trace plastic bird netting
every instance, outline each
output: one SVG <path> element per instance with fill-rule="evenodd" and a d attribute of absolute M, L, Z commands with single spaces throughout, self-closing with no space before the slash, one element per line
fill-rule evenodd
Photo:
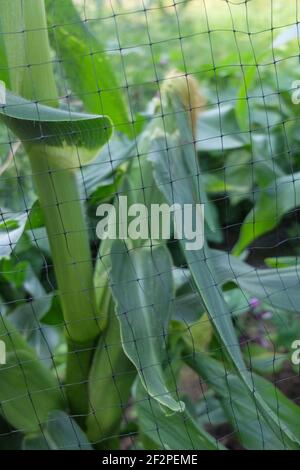
<path fill-rule="evenodd" d="M 296 0 L 0 0 L 0 301 L 0 450 L 199 450 L 246 449 L 300 449 L 300 320 L 300 273 L 298 265 L 300 228 L 300 145 L 299 122 L 300 86 L 300 2 Z"/>

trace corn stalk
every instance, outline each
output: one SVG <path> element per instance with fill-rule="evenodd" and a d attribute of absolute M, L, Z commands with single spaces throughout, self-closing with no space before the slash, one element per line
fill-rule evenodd
<path fill-rule="evenodd" d="M 89 368 L 91 349 L 94 340 L 99 334 L 93 284 L 93 271 L 88 232 L 76 179 L 74 164 L 60 164 L 65 161 L 63 145 L 49 151 L 46 145 L 34 145 L 34 142 L 24 140 L 23 143 L 31 163 L 32 173 L 40 205 L 44 214 L 45 223 L 51 249 L 54 268 L 64 316 L 66 335 L 71 344 L 67 369 L 67 382 L 75 384 L 79 377 L 83 383 Z M 58 94 L 53 73 L 50 48 L 48 38 L 44 0 L 1 0 L 2 29 L 10 74 L 11 91 L 33 101 L 56 107 L 58 103 Z M 72 408 L 79 412 L 84 411 L 81 396 L 82 386 L 71 384 L 68 388 Z M 79 352 L 74 361 L 74 343 L 80 345 L 80 349 L 84 350 L 84 359 L 80 365 Z M 77 149 L 72 149 L 75 155 Z"/>

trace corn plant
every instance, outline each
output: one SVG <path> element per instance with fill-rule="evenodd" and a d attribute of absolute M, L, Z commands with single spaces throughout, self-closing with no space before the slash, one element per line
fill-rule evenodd
<path fill-rule="evenodd" d="M 0 367 L 0 398 L 1 428 L 15 431 L 14 447 L 25 449 L 119 449 L 123 437 L 131 437 L 131 448 L 158 449 L 225 449 L 208 428 L 216 412 L 234 430 L 241 445 L 250 449 L 300 449 L 299 421 L 300 409 L 251 367 L 251 351 L 240 346 L 232 311 L 225 295 L 240 288 L 250 297 L 259 296 L 274 308 L 299 313 L 299 294 L 297 288 L 297 266 L 255 270 L 240 258 L 211 248 L 207 242 L 197 251 L 187 251 L 184 240 L 174 241 L 172 232 L 169 240 L 158 239 L 140 240 L 102 240 L 94 255 L 94 234 L 90 226 L 83 180 L 101 200 L 111 200 L 117 208 L 120 195 L 127 194 L 130 203 L 179 205 L 203 203 L 207 206 L 206 229 L 214 232 L 216 228 L 195 146 L 199 112 L 204 103 L 197 81 L 175 70 L 166 76 L 158 98 L 153 101 L 153 114 L 139 131 L 135 128 L 107 56 L 102 52 L 99 57 L 90 51 L 103 48 L 81 19 L 71 0 L 56 3 L 55 9 L 49 0 L 1 0 L 1 38 L 3 42 L 1 74 L 5 98 L 0 105 L 0 115 L 10 142 L 20 141 L 29 162 L 37 199 L 25 216 L 5 218 L 2 225 L 4 231 L 1 256 L 9 263 L 26 234 L 45 226 L 50 248 L 49 253 L 55 286 L 48 293 L 39 283 L 39 293 L 49 303 L 39 318 L 34 316 L 39 299 L 21 303 L 19 312 L 8 310 L 1 314 L 0 339 L 6 341 L 7 363 Z M 70 107 L 60 108 L 53 54 L 58 54 L 70 87 L 80 96 L 87 112 L 75 112 Z M 198 409 L 185 397 L 178 386 L 180 373 L 188 365 L 209 388 L 201 398 Z M 51 346 L 42 358 L 27 333 L 37 330 L 45 333 L 45 327 L 59 331 L 59 344 L 53 353 Z M 104 163 L 111 167 L 103 179 L 95 174 Z M 58 321 L 52 320 L 54 305 L 61 314 Z M 34 323 L 27 317 L 28 305 L 32 306 Z M 107 152 L 117 163 L 114 167 L 106 160 Z M 30 281 L 22 278 L 18 288 Z"/>

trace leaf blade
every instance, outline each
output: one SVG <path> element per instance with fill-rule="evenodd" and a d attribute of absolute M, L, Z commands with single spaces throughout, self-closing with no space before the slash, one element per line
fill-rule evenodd
<path fill-rule="evenodd" d="M 148 393 L 161 404 L 174 411 L 183 411 L 184 405 L 173 398 L 166 384 L 161 363 L 166 359 L 166 347 L 165 338 L 167 334 L 169 320 L 171 319 L 170 303 L 173 297 L 172 269 L 169 253 L 164 245 L 159 245 L 151 249 L 145 248 L 139 248 L 135 250 L 128 250 L 121 241 L 117 241 L 113 244 L 111 253 L 112 267 L 110 276 L 113 294 L 116 302 L 116 309 L 121 328 L 121 334 L 124 351 L 137 369 L 143 384 Z M 173 391 L 176 391 L 176 383 Z"/>

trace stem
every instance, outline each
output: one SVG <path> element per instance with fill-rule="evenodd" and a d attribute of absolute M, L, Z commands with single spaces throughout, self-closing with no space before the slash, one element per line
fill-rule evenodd
<path fill-rule="evenodd" d="M 51 53 L 47 31 L 46 11 L 45 10 L 44 0 L 1 0 L 1 28 L 4 35 L 4 39 L 7 59 L 10 75 L 10 79 L 12 91 L 26 98 L 37 100 L 46 104 L 58 105 L 58 95 L 52 67 Z"/>
<path fill-rule="evenodd" d="M 46 156 L 41 154 L 36 155 L 30 151 L 29 157 L 40 205 L 43 211 L 52 255 L 53 263 L 63 311 L 67 336 L 74 342 L 85 342 L 94 338 L 99 334 L 99 330 L 96 315 L 93 281 L 93 269 L 89 244 L 88 233 L 78 190 L 75 173 L 65 170 L 50 169 Z"/>
<path fill-rule="evenodd" d="M 75 172 L 56 168 L 54 163 L 49 161 L 43 153 L 35 153 L 33 145 L 27 148 L 32 169 L 38 197 L 45 217 L 45 223 L 50 244 L 57 283 L 61 299 L 67 335 L 72 340 L 76 342 L 86 342 L 96 337 L 100 333 L 97 325 L 93 283 L 93 270 L 88 235 L 76 180 Z M 30 99 L 49 104 L 57 105 L 57 90 L 52 67 L 50 46 L 48 37 L 45 7 L 43 0 L 2 0 L 3 29 L 6 49 L 14 91 Z"/>
<path fill-rule="evenodd" d="M 79 377 L 83 384 L 80 388 L 68 387 L 71 409 L 80 413 L 86 408 L 83 402 L 87 397 L 87 390 L 83 391 L 81 387 L 87 387 L 90 359 L 87 351 L 91 350 L 91 342 L 99 333 L 99 328 L 97 323 L 93 279 L 93 270 L 88 233 L 76 180 L 76 174 L 72 171 L 58 169 L 41 151 L 37 152 L 32 145 L 27 148 L 39 201 L 44 214 L 46 228 L 49 240 L 57 283 L 62 305 L 66 331 L 69 341 L 69 350 L 67 368 L 67 380 Z M 1 0 L 1 20 L 11 81 L 12 91 L 27 98 L 53 106 L 58 106 L 58 95 L 52 65 L 44 0 Z M 75 358 L 73 342 L 81 345 Z"/>
<path fill-rule="evenodd" d="M 70 406 L 70 411 L 72 415 L 76 415 L 76 419 L 84 431 L 86 427 L 86 418 L 89 413 L 89 399 L 88 384 L 89 376 L 87 372 L 90 370 L 93 354 L 95 347 L 95 342 L 93 341 L 84 344 L 80 343 L 80 344 L 68 341 L 68 348 L 67 369 L 66 374 L 67 394 Z"/>

